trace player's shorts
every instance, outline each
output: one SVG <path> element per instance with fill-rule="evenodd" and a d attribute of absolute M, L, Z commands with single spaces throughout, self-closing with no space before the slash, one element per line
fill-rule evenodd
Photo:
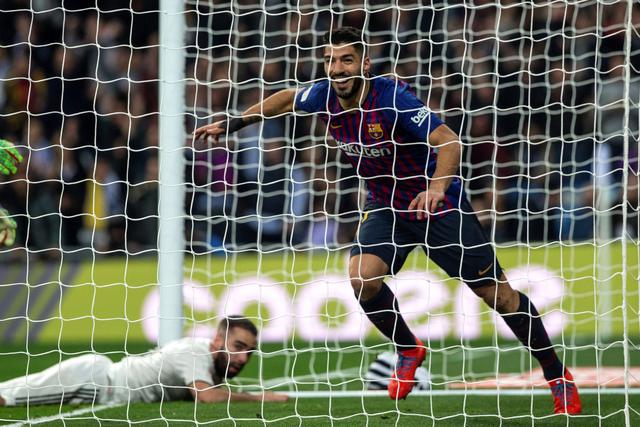
<path fill-rule="evenodd" d="M 421 246 L 428 257 L 451 277 L 461 280 L 472 289 L 493 283 L 502 276 L 502 269 L 497 259 L 492 245 L 486 236 L 469 202 L 463 198 L 460 209 L 437 218 L 431 217 L 423 222 L 405 220 L 396 215 L 390 207 L 382 206 L 368 201 L 356 236 L 356 243 L 351 250 L 351 257 L 363 254 L 373 254 L 382 259 L 390 268 L 390 273 L 395 274 L 400 270 L 409 254 L 417 246 Z"/>
<path fill-rule="evenodd" d="M 108 397 L 108 371 L 113 362 L 107 357 L 102 355 L 88 354 L 68 359 L 41 372 L 20 377 L 0 383 L 0 395 L 8 406 L 56 404 L 104 403 Z"/>

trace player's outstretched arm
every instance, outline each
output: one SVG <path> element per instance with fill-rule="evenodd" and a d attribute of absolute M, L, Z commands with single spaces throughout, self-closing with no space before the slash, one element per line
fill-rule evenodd
<path fill-rule="evenodd" d="M 231 401 L 254 401 L 277 402 L 283 402 L 289 400 L 287 395 L 270 392 L 266 392 L 259 394 L 239 393 L 230 391 L 223 387 L 213 387 L 212 385 L 202 381 L 196 381 L 189 386 L 194 400 L 204 403 L 215 403 Z"/>
<path fill-rule="evenodd" d="M 224 120 L 212 123 L 201 127 L 195 130 L 194 135 L 195 139 L 205 139 L 212 138 L 215 144 L 218 143 L 220 135 L 227 133 L 225 132 L 233 133 L 246 126 L 260 121 L 264 118 L 276 117 L 293 111 L 294 102 L 296 93 L 296 89 L 284 89 L 272 95 L 243 112 L 241 117 L 233 118 L 229 120 Z"/>
<path fill-rule="evenodd" d="M 18 164 L 22 162 L 23 158 L 22 156 L 11 142 L 0 138 L 0 172 L 5 175 L 8 175 L 16 173 Z"/>
<path fill-rule="evenodd" d="M 423 219 L 426 212 L 435 212 L 438 206 L 445 199 L 445 193 L 449 186 L 452 180 L 458 173 L 460 163 L 461 145 L 458 136 L 447 126 L 443 124 L 437 127 L 429 136 L 429 144 L 438 148 L 438 154 L 435 172 L 429 181 L 428 190 L 417 195 L 415 199 L 410 203 L 408 210 L 417 210 L 417 217 L 419 220 Z"/>

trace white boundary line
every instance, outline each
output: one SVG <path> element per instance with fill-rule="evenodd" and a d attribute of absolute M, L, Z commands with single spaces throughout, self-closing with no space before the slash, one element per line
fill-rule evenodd
<path fill-rule="evenodd" d="M 350 368 L 342 371 L 330 371 L 325 374 L 310 374 L 293 377 L 284 377 L 274 378 L 264 381 L 262 385 L 266 388 L 269 388 L 285 384 L 292 385 L 291 379 L 295 382 L 301 382 L 311 380 L 326 380 L 344 378 L 354 378 L 354 376 L 360 373 L 360 368 Z"/>
<path fill-rule="evenodd" d="M 41 424 L 47 422 L 65 419 L 66 418 L 70 418 L 82 415 L 91 412 L 96 412 L 120 406 L 123 406 L 123 404 L 105 404 L 76 410 L 55 415 L 42 417 L 31 419 L 25 421 L 21 421 L 10 424 L 2 425 L 2 427 L 21 427 L 27 425 L 34 425 Z"/>
<path fill-rule="evenodd" d="M 437 397 L 456 396 L 492 396 L 496 395 L 505 396 L 513 396 L 550 395 L 549 389 L 503 389 L 499 390 L 495 389 L 483 389 L 481 390 L 436 390 L 412 391 L 410 396 L 433 396 Z M 352 397 L 388 397 L 388 393 L 386 390 L 366 391 L 353 390 L 351 391 L 313 391 L 281 392 L 291 397 L 302 398 L 325 398 L 329 397 L 333 398 Z M 586 388 L 578 390 L 581 395 L 589 395 L 596 394 L 609 395 L 640 394 L 640 389 L 603 388 L 599 389 L 595 388 Z"/>
<path fill-rule="evenodd" d="M 279 377 L 266 380 L 261 383 L 264 388 L 270 388 L 281 385 L 291 385 L 298 381 L 317 380 L 325 380 L 348 377 L 352 376 L 359 375 L 361 371 L 361 367 L 353 367 L 342 370 L 330 371 L 323 374 L 309 374 L 293 377 Z M 474 356 L 474 360 L 489 357 L 489 354 L 482 354 L 478 356 Z M 455 361 L 464 357 L 457 354 L 449 358 L 454 361 Z M 240 386 L 255 387 L 255 384 L 247 385 L 242 383 L 241 377 L 238 382 Z M 423 365 L 426 369 L 428 367 Z"/>
<path fill-rule="evenodd" d="M 520 389 L 503 388 L 499 389 L 449 389 L 427 390 L 415 390 L 411 392 L 412 396 L 491 396 L 497 395 L 510 396 L 548 395 L 550 392 L 548 388 Z M 262 382 L 261 386 L 266 389 L 274 388 L 280 386 L 299 386 L 298 381 L 303 382 L 307 380 L 325 380 L 348 377 L 352 374 L 360 373 L 360 368 L 351 368 L 340 371 L 330 371 L 324 374 L 310 374 L 294 377 L 285 377 L 273 378 Z M 384 390 L 355 390 L 321 391 L 306 390 L 302 391 L 275 391 L 296 398 L 310 398 L 373 397 L 388 396 L 388 392 Z M 622 388 L 602 388 L 580 388 L 579 392 L 583 395 L 595 395 L 599 394 L 608 395 L 640 395 L 640 388 L 630 388 L 626 390 Z M 259 395 L 261 390 L 256 390 L 257 384 L 243 386 L 249 388 L 248 392 Z"/>
<path fill-rule="evenodd" d="M 277 386 L 292 385 L 298 382 L 310 380 L 327 380 L 339 378 L 348 378 L 351 376 L 359 375 L 361 371 L 361 367 L 353 367 L 345 369 L 327 372 L 323 374 L 308 374 L 300 376 L 290 377 L 278 377 L 269 379 L 262 382 L 261 385 L 264 388 L 272 388 Z M 237 385 L 249 388 L 256 388 L 259 386 L 253 383 L 249 384 L 243 384 L 243 378 L 237 378 Z M 474 360 L 482 358 L 489 357 L 489 355 L 482 354 L 478 356 L 474 356 Z M 455 355 L 450 357 L 451 360 L 455 360 L 462 359 L 463 356 Z M 253 381 L 256 379 L 250 378 L 245 381 Z M 423 365 L 424 369 L 428 367 Z"/>

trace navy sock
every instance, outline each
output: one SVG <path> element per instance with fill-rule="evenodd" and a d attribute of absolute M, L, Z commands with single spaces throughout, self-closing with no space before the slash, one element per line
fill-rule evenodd
<path fill-rule="evenodd" d="M 545 378 L 549 381 L 556 378 L 562 377 L 564 373 L 564 368 L 551 344 L 549 337 L 536 308 L 526 295 L 519 292 L 520 298 L 520 303 L 516 313 L 503 315 L 504 320 L 520 341 L 531 353 L 539 362 L 543 370 Z"/>
<path fill-rule="evenodd" d="M 395 343 L 399 350 L 405 347 L 413 347 L 417 344 L 415 338 L 410 330 L 399 311 L 399 307 L 395 296 L 388 286 L 383 282 L 382 286 L 378 294 L 366 301 L 358 298 L 360 304 L 369 319 L 384 335 Z"/>

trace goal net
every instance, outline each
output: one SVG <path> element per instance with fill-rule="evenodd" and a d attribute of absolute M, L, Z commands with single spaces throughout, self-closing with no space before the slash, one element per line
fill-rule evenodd
<path fill-rule="evenodd" d="M 260 330 L 258 349 L 243 374 L 224 384 L 239 392 L 288 392 L 293 403 L 269 418 L 266 402 L 259 409 L 260 420 L 328 421 L 381 419 L 420 425 L 446 419 L 540 419 L 552 413 L 551 395 L 536 360 L 518 343 L 502 319 L 457 278 L 450 278 L 417 249 L 410 255 L 401 271 L 386 280 L 413 332 L 429 347 L 421 382 L 406 403 L 388 401 L 380 390 L 388 379 L 392 345 L 370 324 L 353 294 L 346 267 L 362 213 L 367 190 L 318 115 L 296 113 L 270 118 L 225 136 L 219 146 L 194 142 L 192 132 L 201 125 L 240 116 L 245 109 L 284 88 L 304 89 L 326 77 L 322 57 L 324 33 L 331 28 L 350 25 L 362 31 L 373 74 L 394 76 L 410 84 L 416 95 L 458 135 L 463 145 L 460 171 L 465 192 L 495 250 L 511 286 L 527 294 L 536 305 L 562 362 L 571 369 L 584 396 L 584 414 L 598 421 L 617 420 L 630 426 L 639 416 L 639 364 L 638 139 L 640 91 L 639 5 L 631 1 L 382 2 L 334 1 L 275 2 L 188 0 L 177 9 L 161 9 L 167 2 L 107 1 L 98 3 L 15 0 L 0 7 L 10 23 L 0 30 L 0 138 L 14 141 L 26 158 L 16 175 L 0 178 L 0 202 L 18 223 L 17 244 L 0 252 L 0 363 L 8 362 L 0 381 L 38 371 L 63 359 L 92 351 L 117 360 L 164 343 L 158 330 L 168 324 L 182 336 L 212 337 L 221 318 L 238 314 L 249 317 Z M 194 421 L 194 409 L 172 413 L 163 401 L 147 414 L 129 404 L 116 408 L 58 406 L 43 415 L 67 419 Z M 223 402 L 216 419 L 256 419 L 232 402 Z M 0 421 L 24 421 L 35 416 L 27 411 L 0 415 Z M 309 398 L 323 399 L 322 412 Z"/>

